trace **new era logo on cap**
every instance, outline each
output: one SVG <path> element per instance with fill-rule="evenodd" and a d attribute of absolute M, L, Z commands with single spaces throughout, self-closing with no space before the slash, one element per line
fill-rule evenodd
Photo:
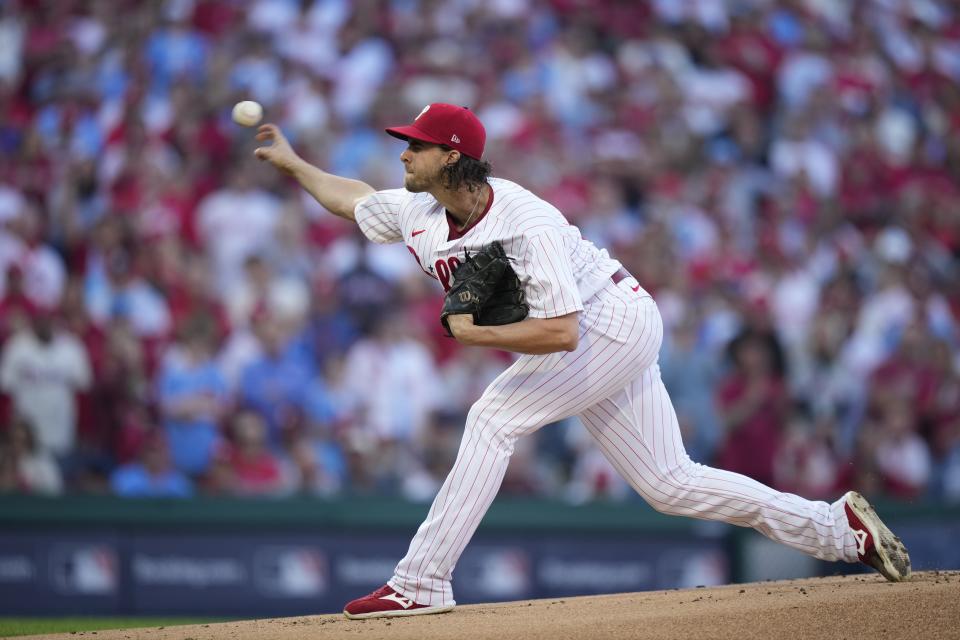
<path fill-rule="evenodd" d="M 466 107 L 443 103 L 433 103 L 425 107 L 410 125 L 387 128 L 386 133 L 403 140 L 414 139 L 432 143 L 446 145 L 474 159 L 481 159 L 485 144 L 485 129 L 475 114 Z"/>

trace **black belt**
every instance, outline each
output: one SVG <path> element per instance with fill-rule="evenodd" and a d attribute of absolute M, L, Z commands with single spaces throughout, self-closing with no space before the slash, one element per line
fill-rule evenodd
<path fill-rule="evenodd" d="M 617 284 L 624 280 L 632 277 L 632 275 L 624 269 L 620 268 L 617 272 L 613 273 L 610 277 L 614 284 Z"/>

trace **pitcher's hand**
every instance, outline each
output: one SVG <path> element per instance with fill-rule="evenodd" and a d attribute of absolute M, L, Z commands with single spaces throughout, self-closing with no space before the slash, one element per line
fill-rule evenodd
<path fill-rule="evenodd" d="M 259 126 L 256 138 L 259 141 L 269 142 L 269 145 L 259 147 L 253 152 L 258 159 L 267 161 L 274 165 L 277 169 L 289 175 L 293 175 L 295 168 L 302 160 L 294 151 L 278 126 L 269 123 Z"/>

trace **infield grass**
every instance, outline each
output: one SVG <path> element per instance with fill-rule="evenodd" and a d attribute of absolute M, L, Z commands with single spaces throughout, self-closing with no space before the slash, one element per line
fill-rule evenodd
<path fill-rule="evenodd" d="M 0 617 L 0 637 L 7 637 L 56 633 L 65 633 L 114 629 L 160 627 L 193 624 L 201 624 L 227 621 L 223 618 L 149 617 L 76 617 L 52 618 Z"/>

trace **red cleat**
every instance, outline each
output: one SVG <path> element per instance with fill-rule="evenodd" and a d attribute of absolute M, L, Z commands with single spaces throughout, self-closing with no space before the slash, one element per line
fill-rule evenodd
<path fill-rule="evenodd" d="M 859 493 L 851 491 L 845 495 L 845 510 L 848 521 L 858 545 L 858 556 L 861 562 L 875 569 L 890 581 L 897 582 L 909 578 L 911 571 L 910 559 L 905 545 L 889 528 L 885 526 L 870 503 Z"/>
<path fill-rule="evenodd" d="M 434 614 L 447 612 L 453 609 L 455 605 L 432 606 L 419 604 L 398 593 L 388 585 L 386 585 L 368 595 L 350 602 L 346 605 L 343 612 L 346 617 L 352 619 L 360 619 Z"/>

